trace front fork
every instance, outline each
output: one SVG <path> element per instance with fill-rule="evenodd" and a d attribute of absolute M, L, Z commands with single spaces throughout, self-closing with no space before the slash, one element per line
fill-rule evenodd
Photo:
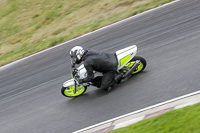
<path fill-rule="evenodd" d="M 77 72 L 77 69 L 73 69 L 72 67 L 72 70 L 71 75 L 73 79 L 74 77 L 74 95 L 76 92 L 77 81 L 78 82 L 76 79 L 76 76 L 75 76 Z"/>
<path fill-rule="evenodd" d="M 76 91 L 77 81 L 78 80 L 74 79 L 75 84 L 73 85 L 75 85 L 74 88 L 74 94 L 76 94 Z"/>

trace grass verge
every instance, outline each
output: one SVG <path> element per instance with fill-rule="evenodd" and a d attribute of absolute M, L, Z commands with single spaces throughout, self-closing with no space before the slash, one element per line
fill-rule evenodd
<path fill-rule="evenodd" d="M 121 20 L 139 13 L 156 7 L 174 0 L 110 0 L 86 0 L 82 1 L 76 0 L 50 0 L 52 1 L 46 0 L 2 0 L 0 3 L 0 66 L 7 64 L 18 59 L 32 54 L 76 37 L 86 33 L 97 29 L 117 21 Z"/>
<path fill-rule="evenodd" d="M 192 106 L 190 106 L 180 109 L 171 111 L 156 117 L 144 120 L 132 125 L 109 132 L 110 133 L 200 133 L 200 103 Z"/>

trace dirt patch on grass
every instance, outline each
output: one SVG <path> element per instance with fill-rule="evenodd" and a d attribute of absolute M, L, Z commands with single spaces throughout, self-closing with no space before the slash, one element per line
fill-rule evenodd
<path fill-rule="evenodd" d="M 121 3 L 116 6 L 116 8 L 122 6 L 127 6 L 132 4 L 137 0 L 132 0 L 134 1 L 128 1 Z"/>

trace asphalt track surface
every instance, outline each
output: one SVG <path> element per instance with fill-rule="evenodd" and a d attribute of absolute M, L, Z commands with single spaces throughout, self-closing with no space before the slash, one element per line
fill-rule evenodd
<path fill-rule="evenodd" d="M 199 70 L 200 66 L 200 0 L 183 0 L 170 5 L 138 16 L 123 22 L 81 38 L 75 40 L 22 61 L 8 67 L 0 71 L 0 133 L 69 133 L 103 121 L 153 105 L 168 100 L 190 93 L 194 92 L 199 90 L 200 86 L 199 82 L 200 78 L 200 74 Z M 60 90 L 62 83 L 70 78 L 70 74 L 69 50 L 76 45 L 80 45 L 86 48 L 91 48 L 108 52 L 112 52 L 134 44 L 138 46 L 138 54 L 146 58 L 148 64 L 144 72 L 133 77 L 119 85 L 115 86 L 112 91 L 108 93 L 90 86 L 85 95 L 74 99 L 65 98 L 61 95 Z"/>

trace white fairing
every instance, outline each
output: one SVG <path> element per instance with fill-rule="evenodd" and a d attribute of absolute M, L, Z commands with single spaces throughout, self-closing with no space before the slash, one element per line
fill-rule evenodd
<path fill-rule="evenodd" d="M 123 67 L 136 55 L 137 51 L 137 47 L 138 46 L 134 45 L 117 51 L 116 52 L 117 57 L 118 61 L 118 70 L 119 70 Z M 124 62 L 122 66 L 121 61 L 121 60 L 126 57 L 129 56 L 128 58 L 129 58 L 125 63 Z"/>
<path fill-rule="evenodd" d="M 86 77 L 87 77 L 87 72 L 83 64 L 76 69 L 78 69 L 80 78 L 82 79 Z M 75 86 L 75 82 L 74 79 L 75 78 L 71 79 L 63 83 L 63 87 Z"/>
<path fill-rule="evenodd" d="M 83 63 L 82 65 L 78 67 L 79 73 L 80 78 L 82 79 L 87 77 L 87 71 L 84 66 Z M 93 70 L 94 74 L 94 77 L 101 76 L 102 76 L 102 73 L 94 71 Z"/>

